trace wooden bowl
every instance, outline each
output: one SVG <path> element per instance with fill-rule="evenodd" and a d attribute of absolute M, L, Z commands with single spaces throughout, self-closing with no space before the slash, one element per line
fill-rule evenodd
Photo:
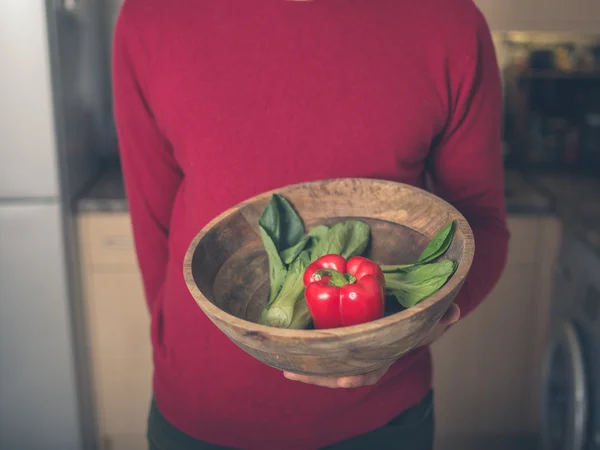
<path fill-rule="evenodd" d="M 471 265 L 474 253 L 474 241 L 471 229 L 464 217 L 451 205 L 426 191 L 400 183 L 373 179 L 345 178 L 292 185 L 256 196 L 226 211 L 207 224 L 197 235 L 189 247 L 184 260 L 184 277 L 189 290 L 199 306 L 215 325 L 248 354 L 273 367 L 298 374 L 326 376 L 349 376 L 369 372 L 392 362 L 418 345 L 448 309 L 463 284 Z M 320 224 L 330 224 L 349 218 L 364 220 L 371 226 L 371 242 L 366 255 L 381 264 L 400 264 L 414 261 L 430 240 L 442 226 L 453 220 L 458 222 L 452 245 L 444 256 L 459 263 L 456 272 L 438 292 L 411 308 L 397 312 L 392 311 L 379 320 L 354 326 L 324 330 L 288 330 L 265 326 L 255 323 L 267 301 L 269 281 L 268 261 L 258 231 L 258 219 L 274 192 L 281 194 L 292 203 L 308 229 Z"/>

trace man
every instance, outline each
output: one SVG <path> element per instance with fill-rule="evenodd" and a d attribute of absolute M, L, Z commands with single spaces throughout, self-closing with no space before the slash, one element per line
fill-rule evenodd
<path fill-rule="evenodd" d="M 292 450 L 327 448 L 400 448 L 404 450 L 432 450 L 433 426 L 430 355 L 426 343 L 384 370 L 358 377 L 338 379 L 296 377 L 265 366 L 236 347 L 202 313 L 189 294 L 182 276 L 183 253 L 199 229 L 222 211 L 253 195 L 289 184 L 333 177 L 379 177 L 424 187 L 426 173 L 431 179 L 434 192 L 456 206 L 467 218 L 475 232 L 477 250 L 471 274 L 453 306 L 426 342 L 439 338 L 447 327 L 472 311 L 491 290 L 504 268 L 508 238 L 504 208 L 503 170 L 500 146 L 501 86 L 494 51 L 487 24 L 471 0 L 303 0 L 126 0 L 119 16 L 114 41 L 114 97 L 121 155 L 139 261 L 152 320 L 151 336 L 154 350 L 154 397 L 147 434 L 151 448 L 175 450 L 224 448 Z"/>

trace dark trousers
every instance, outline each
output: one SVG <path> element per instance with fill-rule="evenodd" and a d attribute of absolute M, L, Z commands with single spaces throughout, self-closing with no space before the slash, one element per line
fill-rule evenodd
<path fill-rule="evenodd" d="M 368 433 L 328 447 L 321 450 L 358 450 L 362 449 L 383 450 L 389 449 L 412 450 L 433 450 L 434 427 L 433 395 L 431 391 L 422 402 L 399 415 L 386 425 Z M 183 433 L 167 422 L 153 402 L 152 403 L 148 423 L 148 432 L 149 450 L 225 450 L 226 448 L 197 440 Z"/>

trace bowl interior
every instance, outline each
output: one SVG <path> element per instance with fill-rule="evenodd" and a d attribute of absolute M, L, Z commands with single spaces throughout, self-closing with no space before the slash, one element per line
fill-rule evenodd
<path fill-rule="evenodd" d="M 225 218 L 208 231 L 198 244 L 192 260 L 192 271 L 194 282 L 205 298 L 224 312 L 246 321 L 257 322 L 261 312 L 267 302 L 269 283 L 269 269 L 267 256 L 256 228 L 242 208 Z M 330 226 L 338 222 L 352 218 L 364 221 L 371 227 L 371 238 L 365 256 L 381 264 L 401 264 L 414 261 L 429 242 L 429 237 L 404 225 L 387 220 L 352 216 L 352 217 L 318 218 L 304 221 L 307 230 L 322 224 Z M 444 257 L 459 262 L 462 256 L 463 246 L 460 239 L 456 239 Z M 402 311 L 400 305 L 395 301 L 387 301 L 386 316 Z M 255 214 L 249 214 L 253 219 Z"/>

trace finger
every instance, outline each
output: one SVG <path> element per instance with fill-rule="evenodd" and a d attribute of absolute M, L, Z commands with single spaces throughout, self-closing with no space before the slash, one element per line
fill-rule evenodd
<path fill-rule="evenodd" d="M 438 324 L 447 327 L 457 322 L 461 315 L 460 307 L 456 303 L 452 303 Z"/>
<path fill-rule="evenodd" d="M 336 378 L 326 377 L 318 377 L 298 375 L 293 373 L 284 372 L 285 377 L 290 380 L 323 387 L 334 388 L 354 388 L 376 384 L 385 374 L 391 365 L 388 365 L 375 371 L 362 375 Z"/>
<path fill-rule="evenodd" d="M 379 382 L 388 370 L 390 366 L 388 365 L 375 371 L 362 375 L 357 376 L 343 377 L 338 379 L 337 382 L 338 387 L 343 388 L 355 388 L 365 386 L 373 385 Z"/>
<path fill-rule="evenodd" d="M 284 372 L 284 377 L 290 380 L 299 382 L 323 387 L 334 388 L 339 388 L 338 383 L 338 378 L 305 376 L 295 374 L 287 372 Z"/>
<path fill-rule="evenodd" d="M 377 383 L 381 377 L 378 377 L 371 374 L 367 375 L 338 378 L 337 382 L 337 386 L 344 389 L 355 388 L 371 385 Z"/>

